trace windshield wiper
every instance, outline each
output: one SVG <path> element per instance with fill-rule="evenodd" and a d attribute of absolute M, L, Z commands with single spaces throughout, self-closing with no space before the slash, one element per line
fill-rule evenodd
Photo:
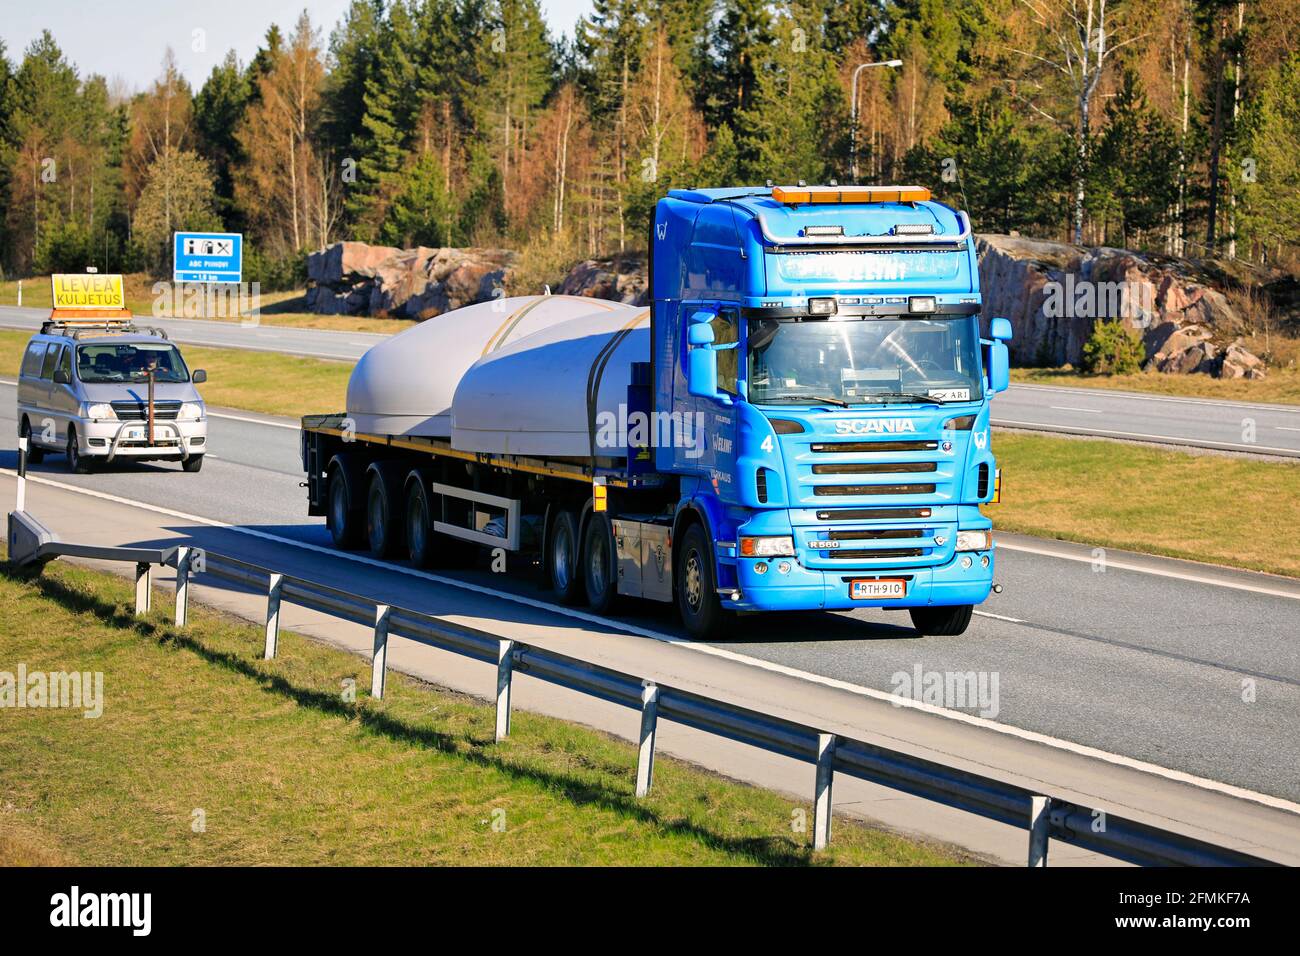
<path fill-rule="evenodd" d="M 892 392 L 890 393 L 878 393 L 867 396 L 863 401 L 869 403 L 872 399 L 896 398 L 942 405 L 947 403 L 943 400 L 932 396 L 913 393 Z"/>
<path fill-rule="evenodd" d="M 766 404 L 785 400 L 817 404 L 823 403 L 835 405 L 841 407 L 848 407 L 850 403 L 836 398 L 824 396 L 805 396 L 789 394 L 766 397 L 755 402 L 755 404 Z"/>

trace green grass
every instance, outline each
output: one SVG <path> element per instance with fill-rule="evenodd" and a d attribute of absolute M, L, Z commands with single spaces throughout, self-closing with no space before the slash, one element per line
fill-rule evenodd
<path fill-rule="evenodd" d="M 194 607 L 184 633 L 169 625 L 163 593 L 144 622 L 132 618 L 128 580 L 60 563 L 37 577 L 0 565 L 0 633 L 5 634 L 2 670 L 103 672 L 103 715 L 91 720 L 70 709 L 0 709 L 0 864 L 147 865 L 381 864 L 580 865 L 945 865 L 970 861 L 957 851 L 900 837 L 850 820 L 838 820 L 831 850 L 813 855 L 809 833 L 792 830 L 795 810 L 811 818 L 811 806 L 665 758 L 656 761 L 655 789 L 644 801 L 634 798 L 636 748 L 591 729 L 522 712 L 515 713 L 510 740 L 495 743 L 490 705 L 391 673 L 383 702 L 369 698 L 367 661 L 286 632 L 276 661 L 260 660 L 261 629 L 210 609 Z M 356 702 L 342 698 L 344 680 L 356 680 Z M 195 832 L 196 811 L 203 812 L 204 830 Z"/>
<path fill-rule="evenodd" d="M 1300 546 L 1295 542 L 1294 529 L 1300 528 L 1300 464 L 1180 452 L 1102 440 L 1081 440 L 994 431 L 992 447 L 1002 473 L 1003 503 L 985 507 L 997 529 L 1300 577 Z"/>
<path fill-rule="evenodd" d="M 1090 375 L 1066 368 L 1018 368 L 1011 371 L 1012 382 L 1019 383 L 1119 390 L 1185 397 L 1222 399 L 1251 402 L 1300 404 L 1300 368 L 1271 368 L 1263 380 L 1217 379 L 1203 374 L 1181 375 L 1145 372 L 1127 375 Z"/>

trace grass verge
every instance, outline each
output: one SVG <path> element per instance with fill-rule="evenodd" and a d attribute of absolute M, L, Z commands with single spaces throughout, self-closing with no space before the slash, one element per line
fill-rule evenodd
<path fill-rule="evenodd" d="M 1199 455 L 1102 440 L 1082 440 L 993 431 L 993 450 L 1003 474 L 1003 503 L 985 508 L 997 529 L 1300 577 L 1300 550 L 1282 529 L 1300 527 L 1300 465 L 1213 455 Z"/>
<path fill-rule="evenodd" d="M 278 353 L 184 346 L 180 348 L 191 369 L 204 368 L 210 379 L 198 388 L 205 401 L 213 405 L 243 409 L 267 414 L 299 417 L 305 414 L 344 410 L 347 384 L 352 368 L 349 363 L 295 357 Z M 0 375 L 12 379 L 18 375 L 22 354 L 30 337 L 29 333 L 0 330 Z"/>
<path fill-rule="evenodd" d="M 1063 368 L 1018 368 L 1011 371 L 1012 382 L 1018 383 L 1118 390 L 1184 397 L 1270 403 L 1300 404 L 1300 368 L 1272 368 L 1263 380 L 1218 379 L 1205 375 L 1178 375 L 1148 372 L 1125 375 L 1088 375 L 1067 367 Z"/>
<path fill-rule="evenodd" d="M 839 819 L 831 851 L 813 856 L 809 833 L 792 832 L 797 810 L 812 820 L 811 806 L 665 758 L 656 761 L 655 789 L 644 801 L 634 799 L 636 748 L 593 730 L 524 712 L 514 715 L 511 739 L 495 744 L 490 705 L 391 673 L 382 703 L 359 690 L 353 703 L 340 692 L 346 680 L 366 688 L 369 666 L 359 658 L 286 632 L 276 662 L 260 660 L 260 629 L 205 607 L 192 607 L 190 626 L 180 633 L 167 622 L 161 592 L 155 614 L 140 622 L 132 617 L 128 582 L 113 575 L 64 564 L 50 566 L 38 577 L 0 565 L 0 632 L 6 636 L 1 670 L 103 672 L 103 712 L 93 720 L 72 709 L 0 708 L 0 864 L 145 865 L 359 865 L 363 864 L 618 865 L 942 865 L 968 861 L 956 852 Z"/>

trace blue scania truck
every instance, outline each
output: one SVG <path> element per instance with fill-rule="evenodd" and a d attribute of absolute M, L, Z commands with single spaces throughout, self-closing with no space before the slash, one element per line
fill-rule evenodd
<path fill-rule="evenodd" d="M 992 524 L 979 507 L 999 497 L 999 474 L 990 447 L 990 399 L 1008 385 L 1008 320 L 992 317 L 983 336 L 977 261 L 969 218 L 916 187 L 806 186 L 673 190 L 657 203 L 649 237 L 649 307 L 640 309 L 571 296 L 524 297 L 470 307 L 428 321 L 367 354 L 353 375 L 346 412 L 303 419 L 303 457 L 311 514 L 324 515 L 336 544 L 432 567 L 468 562 L 480 548 L 539 569 L 558 600 L 607 612 L 627 597 L 674 603 L 689 634 L 709 638 L 733 627 L 734 612 L 906 608 L 918 632 L 959 635 L 994 584 Z"/>

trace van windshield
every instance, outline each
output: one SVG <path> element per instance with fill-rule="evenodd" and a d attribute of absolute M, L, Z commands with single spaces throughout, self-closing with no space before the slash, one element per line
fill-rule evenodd
<path fill-rule="evenodd" d="M 77 348 L 77 375 L 83 383 L 96 384 L 146 381 L 151 367 L 157 383 L 181 383 L 189 381 L 189 372 L 178 350 L 172 345 L 164 343 L 137 343 L 83 344 Z"/>

